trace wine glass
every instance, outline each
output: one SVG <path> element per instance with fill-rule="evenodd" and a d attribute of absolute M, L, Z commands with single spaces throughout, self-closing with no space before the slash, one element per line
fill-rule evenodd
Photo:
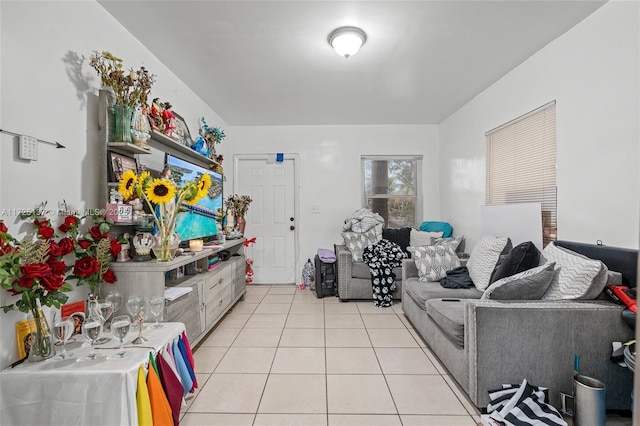
<path fill-rule="evenodd" d="M 110 302 L 113 306 L 113 310 L 114 314 L 117 313 L 117 312 L 120 307 L 122 303 L 122 296 L 120 292 L 116 291 L 115 292 L 111 292 L 106 296 L 105 301 Z"/>
<path fill-rule="evenodd" d="M 73 355 L 72 353 L 68 353 L 66 349 L 66 344 L 70 337 L 73 333 L 75 327 L 74 322 L 72 317 L 68 316 L 56 318 L 57 313 L 54 311 L 54 330 L 56 338 L 61 342 L 63 347 L 62 352 L 54 357 L 53 359 L 65 359 Z"/>
<path fill-rule="evenodd" d="M 82 359 L 94 360 L 96 358 L 95 347 L 95 343 L 98 339 L 102 333 L 103 323 L 101 319 L 94 317 L 86 318 L 83 324 L 83 332 L 88 339 L 90 340 L 91 344 L 91 353 Z"/>
<path fill-rule="evenodd" d="M 127 300 L 126 304 L 126 308 L 128 313 L 132 316 L 132 320 L 135 321 L 141 309 L 142 305 L 142 298 L 138 296 L 132 296 Z"/>
<path fill-rule="evenodd" d="M 155 322 L 152 328 L 161 328 L 164 326 L 161 324 L 159 324 L 159 318 L 163 311 L 165 302 L 163 296 L 157 296 L 150 299 L 149 306 L 151 312 L 155 318 Z"/>
<path fill-rule="evenodd" d="M 99 301 L 98 306 L 99 311 L 103 321 L 103 329 L 104 325 L 111 316 L 114 310 L 113 306 L 111 302 L 103 301 Z M 104 337 L 100 337 L 95 344 L 100 345 L 104 344 L 110 341 L 112 338 Z"/>
<path fill-rule="evenodd" d="M 112 356 L 112 358 L 123 358 L 127 352 L 123 348 L 124 339 L 129 331 L 131 323 L 131 318 L 127 315 L 122 315 L 114 318 L 111 325 L 112 334 L 120 341 L 120 351 Z"/>

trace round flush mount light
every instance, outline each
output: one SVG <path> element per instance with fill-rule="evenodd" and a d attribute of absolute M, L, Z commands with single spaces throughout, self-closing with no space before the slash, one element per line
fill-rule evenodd
<path fill-rule="evenodd" d="M 340 27 L 331 32 L 328 37 L 328 42 L 340 56 L 347 58 L 357 53 L 361 47 L 366 41 L 367 37 L 364 31 L 356 27 Z"/>

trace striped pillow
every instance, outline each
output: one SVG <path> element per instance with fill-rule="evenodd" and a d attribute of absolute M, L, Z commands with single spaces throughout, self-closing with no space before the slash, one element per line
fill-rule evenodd
<path fill-rule="evenodd" d="M 511 242 L 509 238 L 505 237 L 483 236 L 476 244 L 471 252 L 467 265 L 470 276 L 476 288 L 482 291 L 486 290 L 489 285 L 491 276 L 501 254 L 507 254 L 511 249 Z"/>

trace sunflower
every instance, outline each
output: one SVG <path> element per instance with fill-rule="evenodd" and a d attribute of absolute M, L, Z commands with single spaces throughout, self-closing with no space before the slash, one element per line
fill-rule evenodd
<path fill-rule="evenodd" d="M 174 199 L 175 193 L 175 189 L 174 185 L 170 182 L 166 180 L 160 179 L 154 179 L 145 190 L 145 194 L 147 199 L 151 202 L 157 204 L 168 202 Z"/>
<path fill-rule="evenodd" d="M 125 200 L 129 199 L 133 194 L 137 181 L 137 177 L 136 173 L 132 170 L 127 170 L 123 175 L 119 183 L 118 192 L 123 196 Z"/>
<path fill-rule="evenodd" d="M 139 177 L 137 182 L 140 188 L 145 188 L 152 180 L 151 176 L 149 171 L 143 171 L 145 172 L 141 173 Z"/>
<path fill-rule="evenodd" d="M 199 197 L 198 188 L 195 184 L 191 183 L 187 183 L 184 187 L 182 192 L 184 197 L 183 200 L 186 204 L 191 205 L 195 205 L 201 197 Z"/>
<path fill-rule="evenodd" d="M 200 199 L 206 196 L 207 196 L 209 188 L 211 187 L 211 179 L 210 175 L 205 173 L 201 177 L 198 181 L 197 184 L 198 188 L 198 192 L 197 199 Z"/>

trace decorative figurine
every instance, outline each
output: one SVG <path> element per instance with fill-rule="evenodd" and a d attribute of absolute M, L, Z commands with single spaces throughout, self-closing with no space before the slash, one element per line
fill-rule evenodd
<path fill-rule="evenodd" d="M 127 262 L 132 260 L 129 256 L 130 245 L 129 240 L 130 236 L 129 233 L 125 233 L 120 240 L 121 246 L 121 250 L 117 257 L 117 262 Z"/>

